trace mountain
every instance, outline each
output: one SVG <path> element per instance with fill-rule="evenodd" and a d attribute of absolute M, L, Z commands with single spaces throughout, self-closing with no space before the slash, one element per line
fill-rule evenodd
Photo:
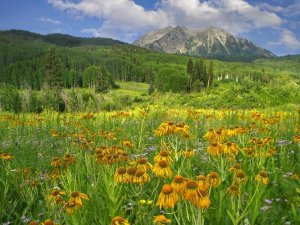
<path fill-rule="evenodd" d="M 271 52 L 257 46 L 249 40 L 235 36 L 221 29 L 215 28 L 211 28 L 204 30 L 192 30 L 184 27 L 176 26 L 175 28 L 171 27 L 167 27 L 157 31 L 151 31 L 133 43 L 135 45 L 146 48 L 162 52 L 171 53 L 175 53 L 206 57 L 211 58 L 230 58 L 246 57 L 255 59 L 256 58 L 271 58 L 276 56 Z"/>
<path fill-rule="evenodd" d="M 120 44 L 124 44 L 126 43 L 116 40 L 114 40 L 110 38 L 89 38 L 75 37 L 70 35 L 57 33 L 44 35 L 22 30 L 16 30 L 12 29 L 14 30 L 0 31 L 0 36 L 3 40 L 3 38 L 8 38 L 18 39 L 21 41 L 37 41 L 44 42 L 56 45 L 67 47 L 76 47 L 85 45 L 104 46 L 116 45 Z"/>

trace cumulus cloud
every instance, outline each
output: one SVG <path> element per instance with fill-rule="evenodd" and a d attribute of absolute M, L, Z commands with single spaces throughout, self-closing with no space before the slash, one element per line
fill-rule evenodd
<path fill-rule="evenodd" d="M 253 6 L 243 0 L 209 0 L 201 2 L 198 0 L 186 0 L 182 1 L 174 0 L 161 0 L 161 8 L 167 13 L 169 18 L 171 18 L 173 23 L 194 28 L 205 28 L 211 26 L 219 27 L 227 30 L 233 33 L 238 33 L 255 29 L 265 27 L 270 27 L 279 26 L 282 22 L 281 18 L 274 13 L 266 11 L 262 11 L 258 6 Z"/>
<path fill-rule="evenodd" d="M 50 18 L 46 18 L 42 17 L 41 16 L 40 21 L 53 24 L 56 25 L 60 25 L 61 23 L 61 21 L 52 19 Z"/>
<path fill-rule="evenodd" d="M 83 0 L 77 1 L 73 0 L 48 0 L 48 2 L 58 9 L 65 10 L 77 13 L 81 15 L 99 18 L 102 24 L 97 27 L 89 27 L 83 30 L 83 32 L 88 32 L 95 36 L 106 36 L 115 38 L 130 42 L 137 38 L 140 35 L 146 32 L 168 26 L 174 26 L 178 25 L 198 29 L 202 29 L 211 26 L 223 28 L 235 34 L 264 27 L 277 27 L 281 25 L 282 21 L 280 17 L 273 11 L 268 9 L 252 5 L 244 0 L 208 0 L 204 1 L 194 0 L 159 0 L 156 6 L 155 10 L 145 10 L 142 6 L 138 5 L 132 0 Z"/>
<path fill-rule="evenodd" d="M 281 36 L 279 41 L 275 42 L 270 42 L 267 44 L 272 45 L 279 45 L 287 47 L 290 50 L 296 50 L 300 49 L 300 42 L 297 38 L 294 33 L 287 29 L 283 29 L 281 32 Z"/>

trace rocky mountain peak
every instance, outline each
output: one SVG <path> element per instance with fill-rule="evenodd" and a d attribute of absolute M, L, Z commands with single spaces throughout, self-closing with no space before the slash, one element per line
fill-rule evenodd
<path fill-rule="evenodd" d="M 258 58 L 274 57 L 275 55 L 271 52 L 265 49 L 260 48 L 247 39 L 239 38 L 220 28 L 211 27 L 204 30 L 195 30 L 179 26 L 173 27 L 168 27 L 155 31 L 150 32 L 134 42 L 134 44 L 142 47 L 168 53 L 176 53 L 219 58 L 230 56 L 236 57 L 243 56 Z"/>

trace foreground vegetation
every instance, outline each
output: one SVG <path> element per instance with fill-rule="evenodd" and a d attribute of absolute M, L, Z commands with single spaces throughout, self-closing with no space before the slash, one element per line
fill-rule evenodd
<path fill-rule="evenodd" d="M 299 110 L 300 100 L 300 87 L 287 78 L 279 77 L 268 84 L 263 85 L 253 82 L 243 85 L 235 81 L 215 81 L 214 87 L 197 92 L 188 93 L 158 92 L 159 91 L 150 92 L 152 86 L 144 83 L 128 82 L 115 82 L 120 88 L 110 90 L 106 93 L 98 93 L 93 89 L 84 88 L 64 89 L 59 92 L 49 89 L 45 89 L 38 91 L 27 89 L 20 90 L 13 87 L 7 87 L 0 89 L 0 111 L 9 111 L 18 113 L 23 112 L 34 112 L 38 113 L 49 110 L 53 110 L 63 112 L 86 112 L 109 111 L 131 109 L 153 105 L 162 106 L 172 108 L 188 107 L 212 109 L 255 109 L 275 108 L 279 110 Z"/>
<path fill-rule="evenodd" d="M 39 114 L 0 114 L 0 162 L 1 166 L 0 183 L 0 220 L 7 224 L 114 224 L 246 224 L 298 224 L 300 220 L 299 158 L 300 124 L 299 112 L 294 111 L 286 112 L 265 111 L 197 110 L 190 108 L 170 109 L 155 105 L 150 107 L 136 110 L 94 113 L 60 113 L 49 111 Z"/>

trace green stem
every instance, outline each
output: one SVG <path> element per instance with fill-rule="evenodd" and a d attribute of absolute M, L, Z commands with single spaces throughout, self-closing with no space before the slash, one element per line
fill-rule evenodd
<path fill-rule="evenodd" d="M 243 218 L 246 213 L 246 212 L 254 199 L 254 197 L 255 197 L 260 185 L 260 184 L 259 182 L 254 193 L 250 201 L 244 210 L 242 214 L 243 215 L 241 215 L 239 220 Z"/>

